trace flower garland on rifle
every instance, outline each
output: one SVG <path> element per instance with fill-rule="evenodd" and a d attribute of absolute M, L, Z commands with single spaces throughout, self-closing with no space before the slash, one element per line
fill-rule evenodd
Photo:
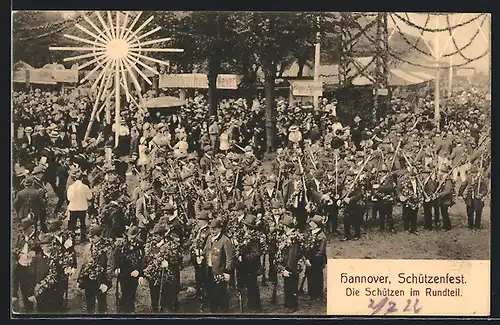
<path fill-rule="evenodd" d="M 239 257 L 244 255 L 245 253 L 249 253 L 251 254 L 247 257 L 252 260 L 257 257 L 252 255 L 253 251 L 248 252 L 248 248 L 252 245 L 251 244 L 257 243 L 261 244 L 260 236 L 260 232 L 257 231 L 252 229 L 248 229 L 247 231 L 244 231 L 240 241 L 235 245 L 234 250 L 235 257 L 238 259 Z"/>
<path fill-rule="evenodd" d="M 421 202 L 422 194 L 420 188 L 419 188 L 417 180 L 415 178 L 415 184 L 416 188 L 414 194 L 413 190 L 410 177 L 406 176 L 403 176 L 401 180 L 402 184 L 402 191 L 401 191 L 403 196 L 406 197 L 406 201 L 402 202 L 403 207 L 408 207 L 412 209 L 418 209 L 419 205 Z"/>
<path fill-rule="evenodd" d="M 35 297 L 40 297 L 49 290 L 52 289 L 57 282 L 57 270 L 56 272 L 57 264 L 55 258 L 52 256 L 48 257 L 42 257 L 48 259 L 48 272 L 45 276 L 40 282 L 36 284 L 34 291 L 35 291 Z"/>
<path fill-rule="evenodd" d="M 197 239 L 198 234 L 200 231 L 201 227 L 197 225 L 192 231 L 189 239 L 189 243 L 191 243 L 189 250 L 194 257 L 199 257 L 203 255 L 204 253 L 204 249 L 209 232 L 207 231 L 203 231 L 201 232 L 199 237 Z M 208 229 L 208 225 L 204 228 Z"/>
<path fill-rule="evenodd" d="M 54 257 L 58 262 L 63 268 L 68 267 L 75 267 L 76 269 L 77 264 L 77 260 L 76 253 L 74 250 L 72 234 L 65 230 L 59 235 L 63 238 L 63 243 L 59 243 L 56 241 L 53 242 L 52 247 L 52 253 Z M 66 240 L 72 240 L 72 245 L 66 249 L 64 245 Z"/>
<path fill-rule="evenodd" d="M 303 234 L 295 230 L 289 234 L 283 233 L 283 235 L 279 238 L 277 251 L 275 263 L 277 266 L 278 275 L 279 274 L 286 270 L 286 266 L 284 264 L 284 257 L 288 252 L 291 246 L 298 242 L 299 244 L 299 256 L 303 256 L 305 239 Z M 302 272 L 302 263 L 298 263 L 298 273 Z"/>
<path fill-rule="evenodd" d="M 174 279 L 173 266 L 179 263 L 181 251 L 181 243 L 179 238 L 172 235 L 168 235 L 165 237 L 157 235 L 146 245 L 146 261 L 145 265 L 147 265 L 144 270 L 144 275 L 148 282 L 158 286 L 161 281 L 161 274 L 162 270 L 161 265 L 162 261 L 167 261 L 169 265 L 163 273 L 163 280 L 170 284 Z"/>
<path fill-rule="evenodd" d="M 142 261 L 144 255 L 142 248 L 143 243 L 139 237 L 129 239 L 121 238 L 116 239 L 115 245 L 116 249 L 120 252 L 120 256 L 126 256 L 129 261 L 134 269 L 138 269 Z"/>
<path fill-rule="evenodd" d="M 98 281 L 100 278 L 106 270 L 100 263 L 100 257 L 104 254 L 108 254 L 111 249 L 112 249 L 113 245 L 112 239 L 102 237 L 97 243 L 93 245 L 90 254 L 90 260 L 82 266 L 81 270 L 78 277 L 77 282 L 81 285 L 87 280 Z"/>

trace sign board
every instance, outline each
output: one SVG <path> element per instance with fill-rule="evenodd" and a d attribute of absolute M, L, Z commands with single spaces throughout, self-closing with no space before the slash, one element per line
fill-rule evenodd
<path fill-rule="evenodd" d="M 59 69 L 21 69 L 13 71 L 13 82 L 26 82 L 27 72 L 29 75 L 29 79 L 30 83 L 39 84 L 54 84 L 58 82 L 73 83 L 78 82 L 78 70 L 70 69 L 65 70 Z"/>
<path fill-rule="evenodd" d="M 52 74 L 54 81 L 59 82 L 70 83 L 74 83 L 78 82 L 78 70 L 74 69 L 68 69 L 64 70 L 60 69 L 54 69 L 53 71 L 52 69 Z"/>
<path fill-rule="evenodd" d="M 474 75 L 475 71 L 475 69 L 473 68 L 457 68 L 456 70 L 456 74 L 457 76 L 470 77 Z"/>
<path fill-rule="evenodd" d="M 307 81 L 299 80 L 301 81 L 295 81 L 291 82 L 292 84 L 292 94 L 295 96 L 302 96 L 307 97 L 318 96 L 322 96 L 323 94 L 323 86 L 321 82 Z"/>
<path fill-rule="evenodd" d="M 382 89 L 377 89 L 376 94 L 379 96 L 388 96 L 388 89 L 384 88 Z"/>
<path fill-rule="evenodd" d="M 159 88 L 185 88 L 208 89 L 208 78 L 206 74 L 164 74 L 160 76 L 159 83 Z M 241 79 L 241 76 L 229 74 L 219 74 L 217 80 L 217 89 L 237 89 L 239 83 Z"/>

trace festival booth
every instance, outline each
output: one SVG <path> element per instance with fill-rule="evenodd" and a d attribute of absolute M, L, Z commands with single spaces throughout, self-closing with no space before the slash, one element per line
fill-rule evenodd
<path fill-rule="evenodd" d="M 78 81 L 78 70 L 75 64 L 71 69 L 67 69 L 61 64 L 47 64 L 40 68 L 35 68 L 22 61 L 17 61 L 13 67 L 13 82 L 19 86 L 24 85 L 24 87 L 30 88 L 33 85 L 41 86 L 47 88 L 54 88 L 54 86 L 60 87 L 64 89 L 66 87 L 73 87 Z"/>
<path fill-rule="evenodd" d="M 159 89 L 179 89 L 179 97 L 184 100 L 187 96 L 187 91 L 192 90 L 193 92 L 196 90 L 209 90 L 208 76 L 206 74 L 198 73 L 192 73 L 188 74 L 162 74 L 159 78 Z M 216 86 L 218 90 L 222 90 L 224 98 L 234 95 L 234 91 L 238 89 L 238 86 L 242 78 L 242 76 L 231 74 L 219 74 L 217 78 Z"/>
<path fill-rule="evenodd" d="M 165 116 L 175 114 L 179 112 L 181 108 L 185 103 L 185 100 L 178 98 L 170 96 L 163 96 L 145 100 L 144 104 L 150 113 L 150 116 L 160 116 L 158 117 Z"/>

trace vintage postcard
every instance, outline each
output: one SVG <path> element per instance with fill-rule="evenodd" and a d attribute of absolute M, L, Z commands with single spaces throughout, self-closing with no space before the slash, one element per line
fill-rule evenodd
<path fill-rule="evenodd" d="M 482 13 L 333 12 L 91 11 L 16 11 L 12 13 L 12 256 L 11 309 L 13 317 L 26 314 L 59 317 L 75 315 L 251 315 L 405 316 L 486 316 L 490 315 L 491 87 L 491 14 Z"/>

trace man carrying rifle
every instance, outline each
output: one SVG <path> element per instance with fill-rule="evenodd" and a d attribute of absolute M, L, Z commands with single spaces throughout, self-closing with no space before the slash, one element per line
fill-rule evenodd
<path fill-rule="evenodd" d="M 209 225 L 210 217 L 210 212 L 206 210 L 199 212 L 197 219 L 197 224 L 192 231 L 190 241 L 191 245 L 190 249 L 191 261 L 194 266 L 195 276 L 196 296 L 201 305 L 200 309 L 202 313 L 204 310 L 204 300 L 206 296 L 204 285 L 204 280 L 206 263 L 203 257 L 204 255 L 204 249 L 208 237 L 210 233 Z"/>
<path fill-rule="evenodd" d="M 454 198 L 455 184 L 452 178 L 451 173 L 451 167 L 445 165 L 438 173 L 438 184 L 434 197 L 438 200 L 443 221 L 443 230 L 448 231 L 452 228 L 451 222 L 449 214 L 449 209 L 454 203 Z"/>
<path fill-rule="evenodd" d="M 143 242 L 147 242 L 148 232 L 153 226 L 153 224 L 157 217 L 156 212 L 159 207 L 158 201 L 149 182 L 143 182 L 142 194 L 136 202 L 136 210 L 135 212 L 137 221 L 134 223 L 138 226 L 140 233 L 139 235 Z"/>
<path fill-rule="evenodd" d="M 265 214 L 265 216 L 268 228 L 269 254 L 269 279 L 273 284 L 273 291 L 272 296 L 271 303 L 276 304 L 276 293 L 278 281 L 276 259 L 279 240 L 283 236 L 285 229 L 284 225 L 280 222 L 285 212 L 282 201 L 274 200 L 272 203 L 272 208 L 271 212 Z"/>
<path fill-rule="evenodd" d="M 472 230 L 480 230 L 482 213 L 484 205 L 484 199 L 488 192 L 488 185 L 486 180 L 482 176 L 481 170 L 474 166 L 470 170 L 470 174 L 464 183 L 462 183 L 459 189 L 458 196 L 464 199 L 466 205 L 468 220 L 468 228 Z"/>
<path fill-rule="evenodd" d="M 423 178 L 422 185 L 424 189 L 422 193 L 424 201 L 423 205 L 424 221 L 424 230 L 433 230 L 433 218 L 436 229 L 438 227 L 440 215 L 439 205 L 437 200 L 433 198 L 433 194 L 437 188 L 437 182 L 435 178 L 435 171 L 431 170 L 430 166 L 424 166 L 422 173 Z M 434 219 L 433 216 L 433 211 L 434 213 Z"/>
<path fill-rule="evenodd" d="M 310 231 L 311 233 L 307 236 L 306 245 L 306 271 L 309 297 L 313 300 L 322 299 L 323 297 L 323 269 L 325 268 L 327 260 L 326 253 L 326 248 L 327 240 L 326 235 L 323 230 L 324 224 L 324 218 L 319 215 L 315 215 L 309 223 Z"/>
<path fill-rule="evenodd" d="M 58 288 L 58 295 L 57 306 L 59 306 L 63 309 L 67 309 L 69 277 L 76 271 L 77 265 L 77 258 L 74 246 L 74 238 L 70 232 L 61 228 L 63 223 L 59 218 L 55 217 L 47 220 L 48 224 L 48 231 L 53 235 L 52 250 L 55 260 L 63 271 L 64 275 L 60 282 Z"/>
<path fill-rule="evenodd" d="M 233 270 L 234 264 L 234 257 L 233 246 L 228 238 L 222 232 L 222 221 L 216 218 L 211 221 L 210 227 L 211 236 L 207 239 L 204 251 L 204 257 L 206 261 L 206 281 L 205 286 L 207 290 L 210 312 L 214 313 L 219 312 L 229 312 L 229 297 L 227 289 L 227 285 Z"/>
<path fill-rule="evenodd" d="M 278 247 L 276 261 L 278 273 L 283 276 L 284 282 L 284 307 L 291 312 L 295 312 L 298 308 L 298 290 L 300 267 L 298 262 L 302 253 L 302 249 L 304 242 L 303 235 L 295 228 L 297 224 L 292 216 L 287 215 L 282 218 L 280 222 L 285 226 L 285 230 L 278 243 Z"/>
<path fill-rule="evenodd" d="M 396 196 L 402 204 L 403 210 L 403 220 L 404 230 L 417 235 L 417 212 L 422 198 L 420 185 L 416 175 L 415 169 L 411 167 L 409 171 L 399 179 L 396 190 Z"/>
<path fill-rule="evenodd" d="M 97 225 L 92 225 L 89 230 L 89 235 L 90 243 L 86 248 L 84 255 L 85 262 L 82 265 L 78 278 L 79 287 L 85 290 L 85 294 L 88 313 L 95 313 L 96 299 L 98 304 L 97 309 L 98 313 L 106 313 L 107 309 L 107 305 L 106 294 L 112 286 L 113 270 L 113 243 L 111 239 L 103 236 L 103 232 L 101 227 Z"/>
<path fill-rule="evenodd" d="M 245 287 L 248 299 L 247 306 L 248 310 L 256 312 L 260 312 L 260 293 L 257 280 L 261 262 L 260 260 L 262 251 L 260 235 L 261 236 L 256 224 L 256 216 L 248 214 L 242 222 L 244 234 L 242 240 L 235 248 L 236 264 L 239 264 L 238 269 L 240 273 L 239 282 L 240 290 Z M 242 303 L 240 303 L 240 312 L 243 312 L 242 307 Z"/>
<path fill-rule="evenodd" d="M 379 230 L 384 231 L 387 223 L 390 232 L 394 233 L 393 207 L 395 194 L 395 190 L 394 181 L 392 173 L 388 169 L 384 163 L 379 170 L 379 175 L 378 182 L 372 185 L 373 189 L 373 194 L 376 201 L 375 205 L 376 205 L 379 212 Z"/>
<path fill-rule="evenodd" d="M 346 176 L 344 182 L 345 186 L 352 186 L 346 190 L 351 190 L 346 193 L 343 199 L 337 201 L 337 205 L 340 207 L 345 206 L 344 217 L 344 237 L 341 241 L 354 240 L 359 240 L 361 235 L 361 227 L 363 215 L 362 189 L 362 185 L 358 183 L 354 184 L 356 174 L 353 169 L 346 171 Z M 351 229 L 352 227 L 354 231 L 354 236 L 352 236 Z"/>
<path fill-rule="evenodd" d="M 158 222 L 152 230 L 152 236 L 150 236 L 145 246 L 144 271 L 144 277 L 148 280 L 151 299 L 151 304 L 153 312 L 161 312 L 167 309 L 167 311 L 176 311 L 176 306 L 177 296 L 180 289 L 178 285 L 179 268 L 179 264 L 181 248 L 180 240 L 172 229 L 168 229 L 164 222 Z"/>
<path fill-rule="evenodd" d="M 141 230 L 136 226 L 132 226 L 127 229 L 124 237 L 117 240 L 115 244 L 114 257 L 114 261 L 115 275 L 117 276 L 121 293 L 121 297 L 117 297 L 119 301 L 117 302 L 119 307 L 117 311 L 123 313 L 134 313 L 135 309 L 135 300 L 138 285 L 142 284 L 143 280 L 143 270 L 144 244 L 139 235 Z"/>

